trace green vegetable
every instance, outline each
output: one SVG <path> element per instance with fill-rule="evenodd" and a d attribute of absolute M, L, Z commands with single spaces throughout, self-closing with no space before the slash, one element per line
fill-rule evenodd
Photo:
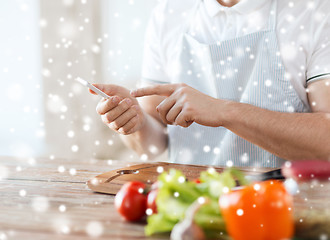
<path fill-rule="evenodd" d="M 211 167 L 209 170 L 201 173 L 200 178 L 201 183 L 196 183 L 191 181 L 187 181 L 182 172 L 171 168 L 170 171 L 162 173 L 158 178 L 158 193 L 156 201 L 158 213 L 148 216 L 145 232 L 147 236 L 157 233 L 170 232 L 175 225 L 180 221 L 184 219 L 186 211 L 191 204 L 200 197 L 205 197 L 209 199 L 209 202 L 201 207 L 195 216 L 195 222 L 205 231 L 207 235 L 219 235 L 221 231 L 222 233 L 225 232 L 225 225 L 219 209 L 218 202 L 219 196 L 223 193 L 236 186 L 236 180 L 242 185 L 245 185 L 247 182 L 241 172 L 235 169 L 231 168 L 220 174 Z"/>

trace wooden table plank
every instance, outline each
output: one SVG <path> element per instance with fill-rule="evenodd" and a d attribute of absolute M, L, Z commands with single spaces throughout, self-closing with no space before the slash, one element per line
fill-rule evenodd
<path fill-rule="evenodd" d="M 96 238 L 88 236 L 89 235 L 75 235 L 71 234 L 67 235 L 59 234 L 53 234 L 50 236 L 49 234 L 45 233 L 38 232 L 24 231 L 19 230 L 15 231 L 8 230 L 1 232 L 1 229 L 0 231 L 0 237 L 1 237 L 3 233 L 4 239 L 21 239 L 26 240 L 24 239 L 31 240 L 29 239 L 38 240 L 43 240 L 47 239 L 52 240 L 88 240 L 92 239 L 105 240 L 138 240 L 145 239 L 145 237 L 137 236 L 130 236 L 129 238 L 126 236 L 119 236 L 115 234 L 110 237 L 108 236 L 101 236 Z M 149 240 L 168 239 L 168 237 L 151 237 L 147 239 Z"/>
<path fill-rule="evenodd" d="M 24 159 L 8 157 L 0 157 L 0 165 L 5 165 L 9 172 L 9 179 L 17 179 L 47 181 L 81 182 L 85 182 L 92 177 L 107 171 L 130 165 L 131 163 L 126 162 L 117 160 L 111 160 L 107 161 L 103 160 L 87 159 L 77 159 L 73 160 L 61 159 L 54 159 L 52 160 L 48 158 L 30 159 Z M 69 172 L 73 169 L 77 172 L 74 175 Z M 64 172 L 59 172 L 62 170 Z"/>
<path fill-rule="evenodd" d="M 21 159 L 5 157 L 0 157 L 0 166 L 5 166 L 8 170 L 8 178 L 0 180 L 0 238 L 9 239 L 86 239 L 91 237 L 87 227 L 96 224 L 96 228 L 101 227 L 99 239 L 167 239 L 168 237 L 160 236 L 149 238 L 144 237 L 144 223 L 128 223 L 121 218 L 116 211 L 113 204 L 114 196 L 94 193 L 85 185 L 86 181 L 95 176 L 109 170 L 127 166 L 127 162 L 112 161 L 110 166 L 107 161 L 86 160 L 40 159 L 35 159 L 31 165 L 27 159 Z M 61 172 L 57 171 L 59 166 L 64 166 L 67 171 Z M 76 168 L 76 175 L 71 175 L 69 169 Z M 45 207 L 38 208 L 38 204 Z"/>

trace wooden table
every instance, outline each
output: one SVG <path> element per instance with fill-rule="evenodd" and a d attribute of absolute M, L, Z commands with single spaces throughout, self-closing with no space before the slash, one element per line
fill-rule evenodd
<path fill-rule="evenodd" d="M 110 170 L 127 166 L 126 162 L 82 159 L 75 160 L 38 158 L 22 159 L 10 157 L 0 157 L 0 233 L 0 240 L 15 239 L 46 239 L 50 240 L 57 239 L 88 239 L 92 238 L 103 239 L 165 239 L 161 236 L 146 238 L 144 234 L 144 223 L 128 223 L 121 219 L 114 207 L 114 196 L 103 194 L 94 193 L 86 186 L 85 182 L 94 176 Z M 9 176 L 1 180 L 5 175 Z"/>
<path fill-rule="evenodd" d="M 114 196 L 92 192 L 86 185 L 86 181 L 102 173 L 127 166 L 128 162 L 118 161 L 108 161 L 89 159 L 80 159 L 72 160 L 67 159 L 31 158 L 27 159 L 8 157 L 0 157 L 0 240 L 15 239 L 46 239 L 50 240 L 57 239 L 114 239 L 168 239 L 168 236 L 154 236 L 148 238 L 144 236 L 144 223 L 127 223 L 119 216 L 114 207 Z M 302 192 L 295 197 L 295 209 L 296 227 L 301 232 L 300 236 L 321 236 L 320 232 L 325 236 L 330 236 L 330 182 L 324 183 L 312 182 L 301 186 Z M 314 219 L 310 218 L 311 207 L 313 211 Z"/>

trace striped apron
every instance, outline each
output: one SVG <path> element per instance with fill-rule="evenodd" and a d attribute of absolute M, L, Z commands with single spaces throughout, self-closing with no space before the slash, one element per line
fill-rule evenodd
<path fill-rule="evenodd" d="M 188 34 L 189 24 L 184 29 L 178 52 L 171 61 L 179 71 L 173 71 L 169 73 L 172 83 L 184 83 L 212 97 L 250 104 L 265 109 L 281 112 L 304 112 L 308 110 L 292 86 L 290 80 L 285 78 L 285 69 L 280 57 L 276 34 L 276 20 L 277 0 L 271 2 L 270 15 L 266 29 L 237 38 L 211 44 L 201 43 Z M 169 143 L 169 157 L 171 162 L 179 163 L 221 166 L 231 165 L 236 166 L 279 167 L 285 160 L 280 158 L 261 148 L 245 140 L 223 127 L 208 127 L 193 123 L 189 128 L 168 125 Z M 196 6 L 191 18 L 194 17 L 200 6 L 201 0 Z"/>

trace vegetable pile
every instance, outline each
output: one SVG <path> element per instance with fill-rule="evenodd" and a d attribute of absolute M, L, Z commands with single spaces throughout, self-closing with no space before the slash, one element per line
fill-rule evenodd
<path fill-rule="evenodd" d="M 143 183 L 133 182 L 125 184 L 115 197 L 115 204 L 118 211 L 127 221 L 136 221 L 142 219 L 147 214 L 147 224 L 144 231 L 147 236 L 158 233 L 170 232 L 178 229 L 180 225 L 194 229 L 190 232 L 205 234 L 206 237 L 217 238 L 229 234 L 234 240 L 247 239 L 261 240 L 280 239 L 289 239 L 293 234 L 292 200 L 281 182 L 275 181 L 269 181 L 249 184 L 241 172 L 233 168 L 229 168 L 220 174 L 212 168 L 200 173 L 200 178 L 193 181 L 187 181 L 185 176 L 180 171 L 172 169 L 159 175 L 158 180 L 148 193 Z"/>

